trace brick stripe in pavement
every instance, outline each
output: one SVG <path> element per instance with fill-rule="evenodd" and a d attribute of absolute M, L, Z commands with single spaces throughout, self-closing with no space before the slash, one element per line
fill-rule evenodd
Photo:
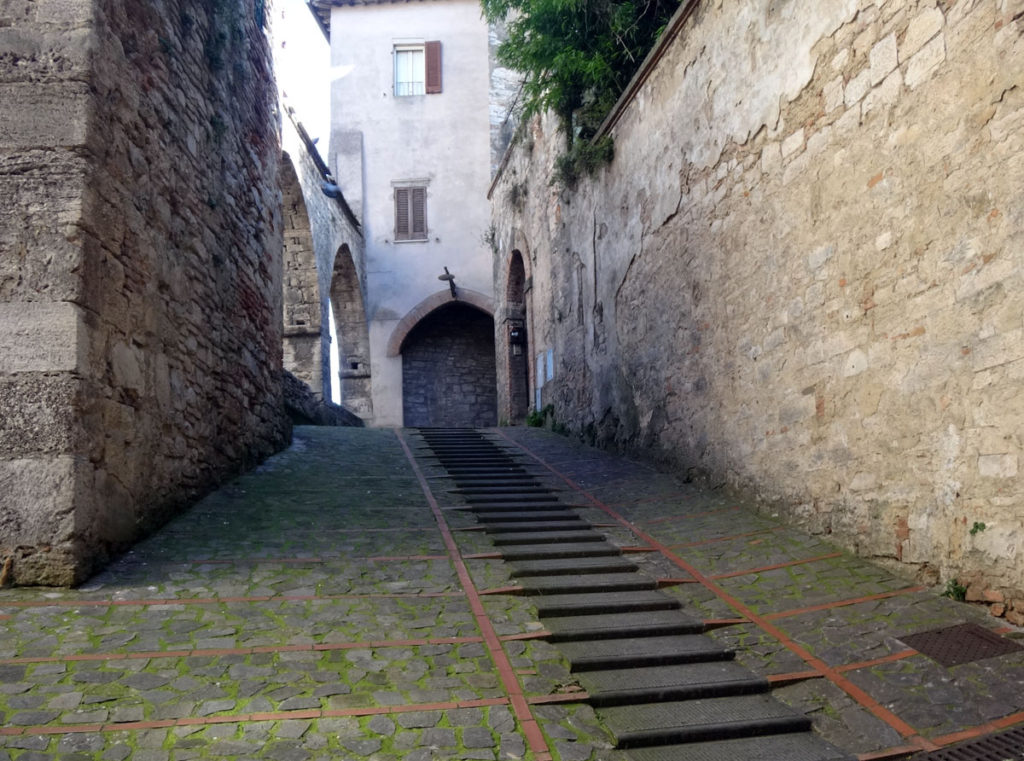
<path fill-rule="evenodd" d="M 768 528 L 722 537 L 718 537 L 683 543 L 674 543 L 665 545 L 672 549 L 676 549 L 698 547 L 707 545 L 734 541 L 772 532 L 784 531 L 785 527 L 779 526 L 777 527 Z"/>
<path fill-rule="evenodd" d="M 916 650 L 908 649 L 879 658 L 842 665 L 833 666 L 836 672 L 843 673 L 853 671 L 893 662 L 920 655 Z M 774 684 L 789 683 L 815 678 L 822 678 L 823 674 L 814 669 L 809 671 L 792 672 L 767 675 L 767 679 Z"/>
<path fill-rule="evenodd" d="M 812 557 L 804 558 L 782 563 L 778 563 L 759 567 L 751 569 L 745 569 L 728 573 L 714 574 L 709 575 L 708 578 L 718 580 L 738 577 L 750 574 L 755 574 L 778 569 L 811 563 L 819 562 L 823 560 L 832 559 L 843 556 L 837 552 Z"/>
<path fill-rule="evenodd" d="M 485 698 L 475 700 L 339 709 L 316 709 L 238 714 L 131 722 L 10 727 L 0 727 L 0 736 L 74 734 L 97 732 L 119 732 L 189 726 L 200 726 L 218 724 L 241 724 L 255 722 L 371 716 L 417 712 L 440 711 L 508 705 L 508 698 Z"/>
<path fill-rule="evenodd" d="M 444 644 L 466 644 L 483 642 L 483 638 L 478 636 L 464 637 L 433 638 L 367 641 L 344 643 L 332 643 L 301 645 L 261 646 L 234 648 L 216 648 L 136 652 L 124 651 L 55 656 L 26 656 L 0 659 L 0 664 L 52 663 L 173 658 L 206 657 L 216 656 L 298 652 L 325 652 L 354 649 L 403 647 Z"/>
<path fill-rule="evenodd" d="M 834 601 L 817 605 L 771 613 L 767 613 L 762 616 L 765 620 L 774 620 L 796 616 L 817 611 L 826 610 L 896 597 L 922 591 L 925 587 L 917 585 L 886 592 Z"/>
<path fill-rule="evenodd" d="M 686 520 L 737 511 L 741 509 L 737 506 L 730 507 L 695 513 L 688 513 L 665 516 L 655 518 L 636 521 L 636 525 L 652 525 L 682 520 Z"/>
<path fill-rule="evenodd" d="M 941 745 L 946 745 L 981 736 L 993 732 L 1002 730 L 1024 721 L 1024 710 L 992 721 L 988 723 L 936 738 L 936 742 Z"/>
<path fill-rule="evenodd" d="M 213 605 L 230 603 L 283 602 L 300 602 L 354 599 L 430 598 L 463 597 L 463 592 L 453 592 L 415 593 L 356 593 L 332 595 L 284 595 L 262 596 L 193 598 L 165 598 L 126 600 L 55 600 L 33 601 L 4 601 L 3 606 L 14 608 L 81 607 L 122 607 L 145 606 L 196 605 Z"/>

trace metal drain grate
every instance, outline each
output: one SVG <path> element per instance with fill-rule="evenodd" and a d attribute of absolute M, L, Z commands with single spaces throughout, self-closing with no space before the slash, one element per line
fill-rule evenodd
<path fill-rule="evenodd" d="M 1016 761 L 1024 758 L 1024 727 L 966 742 L 956 746 L 925 754 L 912 756 L 912 761 Z"/>
<path fill-rule="evenodd" d="M 1024 650 L 1022 646 L 989 630 L 975 624 L 969 623 L 903 636 L 901 642 L 947 667 Z"/>

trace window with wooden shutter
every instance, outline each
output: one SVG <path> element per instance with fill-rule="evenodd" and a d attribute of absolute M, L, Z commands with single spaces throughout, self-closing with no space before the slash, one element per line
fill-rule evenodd
<path fill-rule="evenodd" d="M 441 45 L 441 41 L 430 41 L 425 43 L 425 92 L 428 94 L 436 94 L 442 92 L 442 68 Z"/>
<path fill-rule="evenodd" d="M 426 187 L 406 187 L 394 187 L 395 209 L 395 241 L 427 240 L 426 199 Z"/>
<path fill-rule="evenodd" d="M 426 189 L 422 187 L 411 188 L 411 207 L 410 211 L 411 227 L 410 233 L 412 238 L 417 239 L 426 238 L 427 229 L 426 226 Z"/>

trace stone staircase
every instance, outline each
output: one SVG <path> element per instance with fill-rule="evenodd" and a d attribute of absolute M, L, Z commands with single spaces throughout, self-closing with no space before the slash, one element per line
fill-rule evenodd
<path fill-rule="evenodd" d="M 849 761 L 849 756 L 812 734 L 810 719 L 772 697 L 770 683 L 734 661 L 735 654 L 704 634 L 705 624 L 682 610 L 679 600 L 658 590 L 658 584 L 592 525 L 580 519 L 575 507 L 536 479 L 518 456 L 473 429 L 420 429 L 424 445 L 418 456 L 432 458 L 447 470 L 459 494 L 509 566 L 521 594 L 530 595 L 551 642 L 559 648 L 618 746 L 632 761 Z"/>

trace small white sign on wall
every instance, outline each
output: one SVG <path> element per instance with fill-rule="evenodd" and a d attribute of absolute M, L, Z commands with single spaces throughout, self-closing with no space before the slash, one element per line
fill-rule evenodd
<path fill-rule="evenodd" d="M 542 388 L 544 384 L 545 370 L 544 352 L 537 354 L 535 366 L 536 372 L 535 395 L 535 409 L 540 411 L 542 404 Z"/>

